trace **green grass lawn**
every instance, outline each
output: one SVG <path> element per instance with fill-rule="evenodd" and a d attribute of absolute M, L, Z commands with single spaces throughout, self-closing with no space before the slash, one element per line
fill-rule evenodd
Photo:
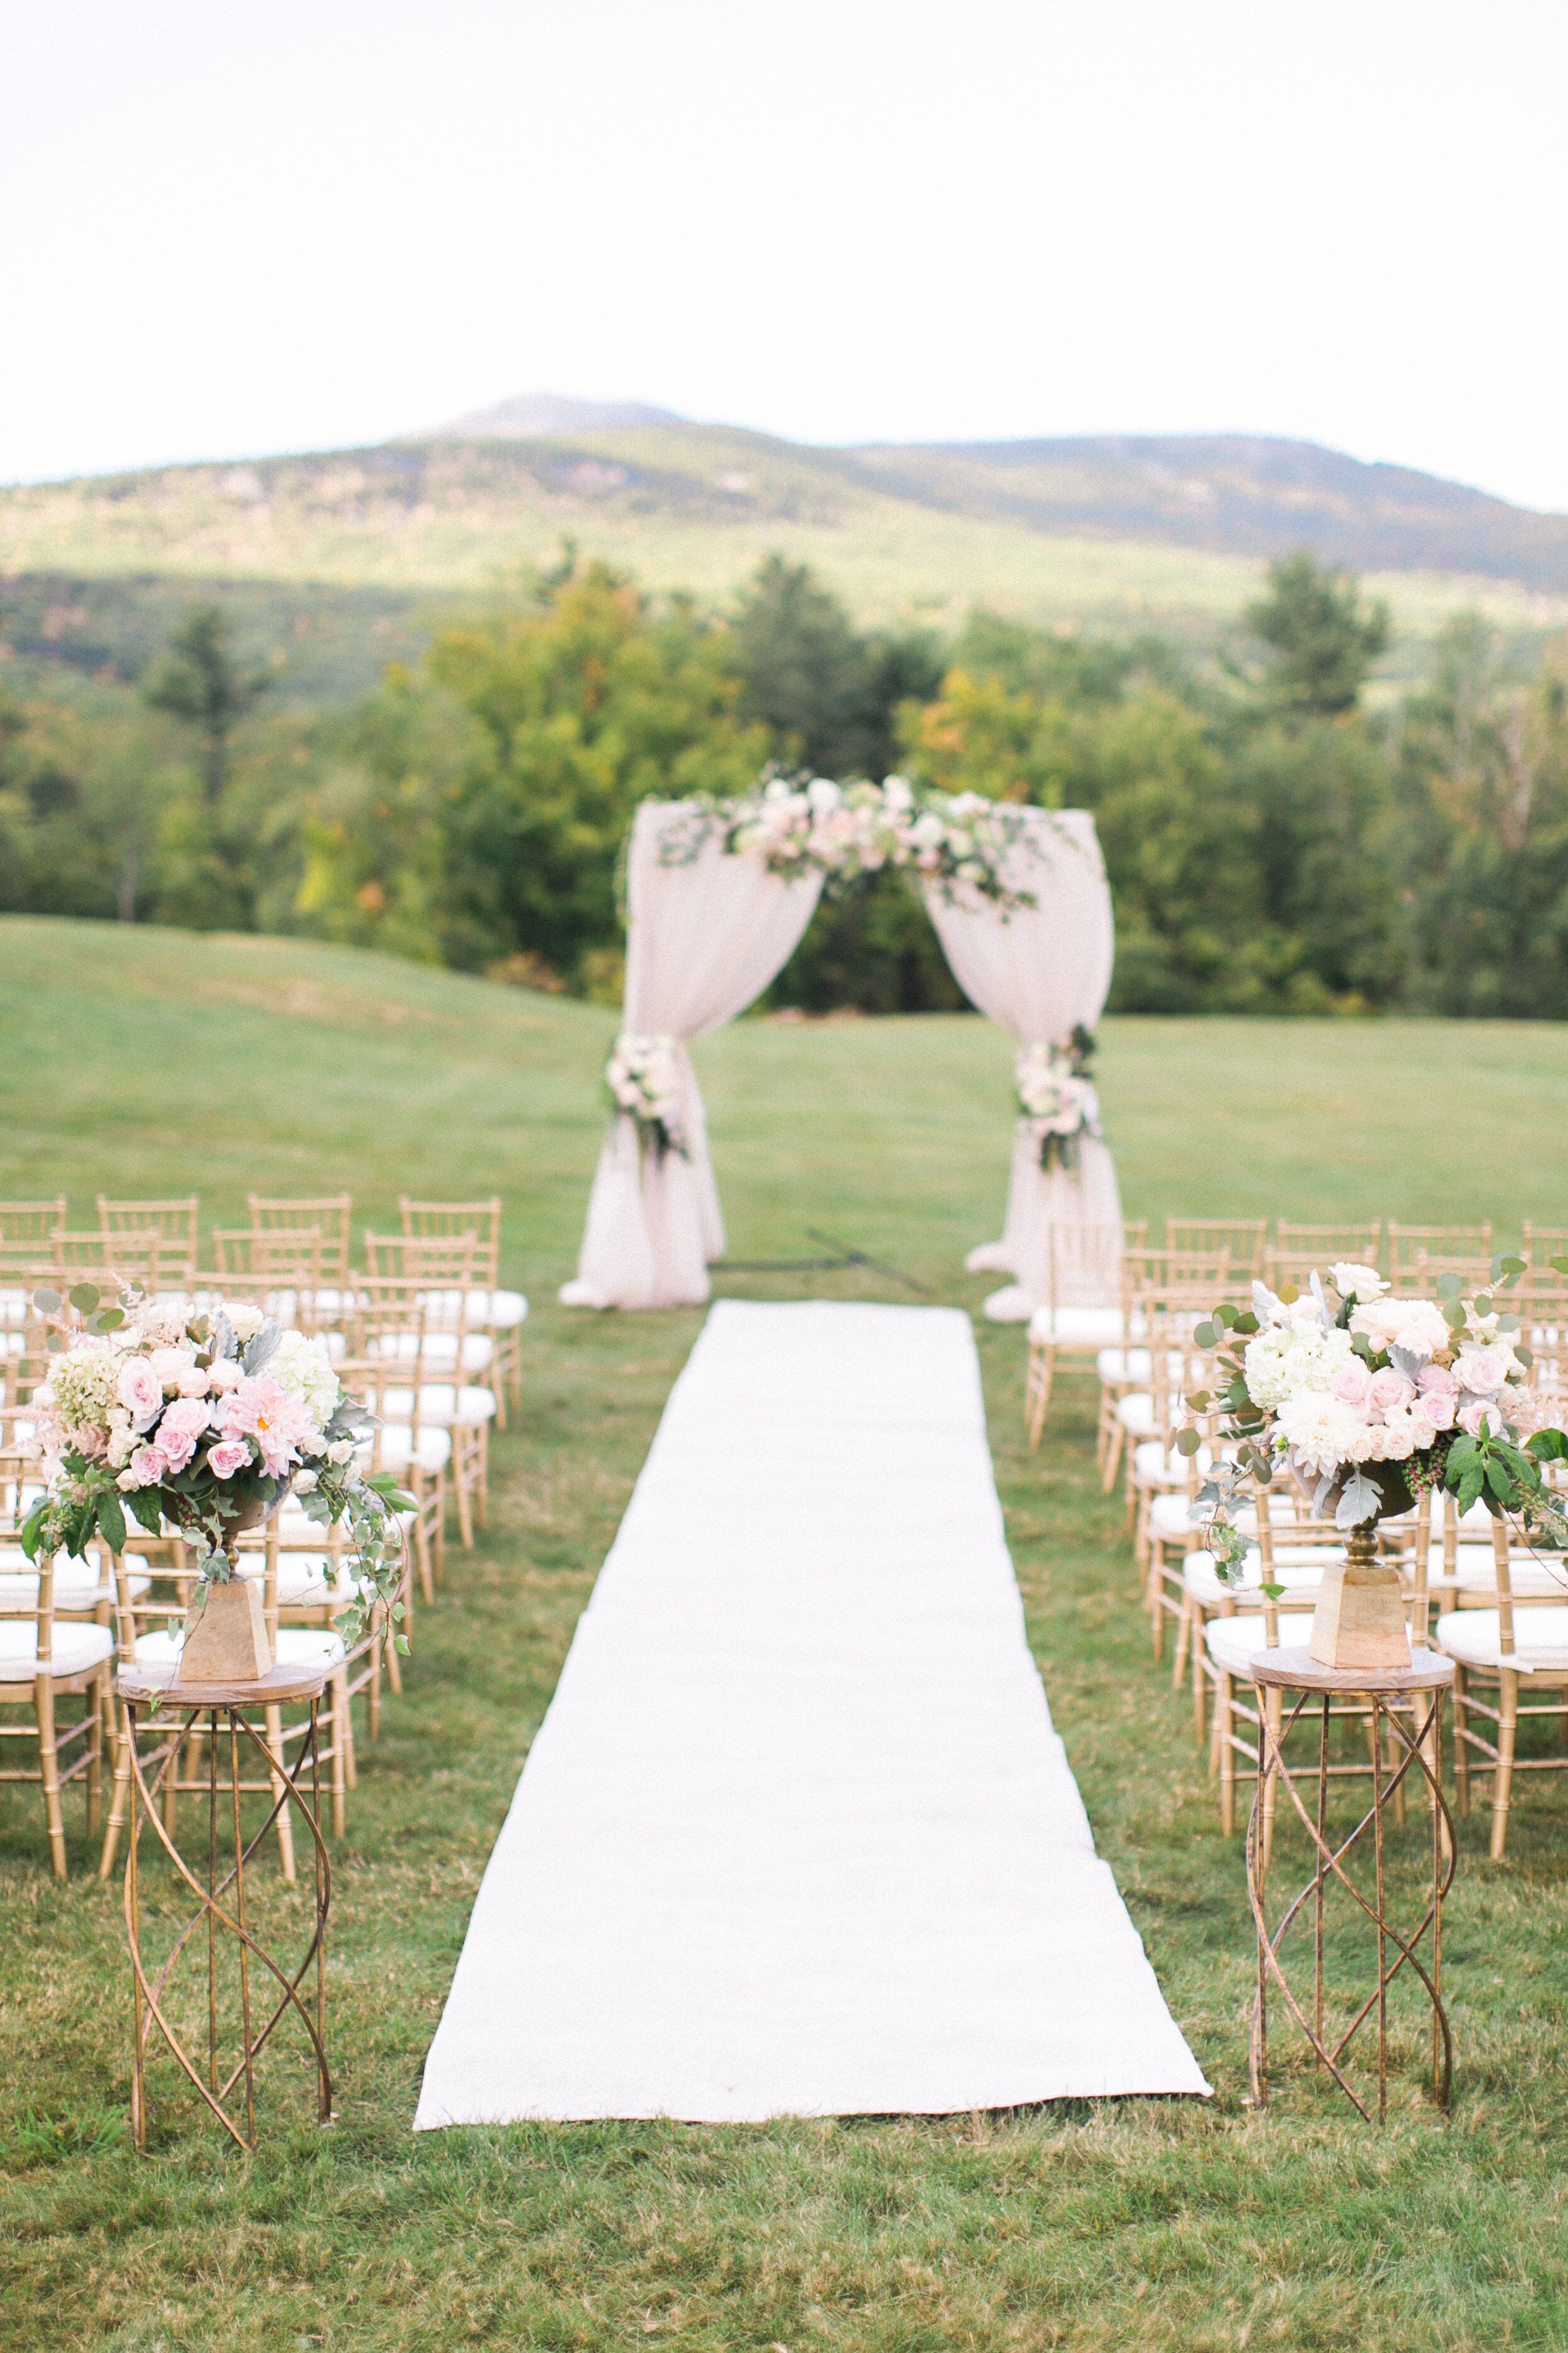
<path fill-rule="evenodd" d="M 551 1303 L 572 1261 L 600 1125 L 596 1066 L 614 1021 L 603 1012 L 340 951 L 16 919 L 0 923 L 0 1196 L 70 1193 L 74 1223 L 90 1223 L 95 1193 L 199 1189 L 211 1222 L 239 1218 L 245 1188 L 353 1189 L 367 1222 L 393 1216 L 399 1189 L 505 1195 L 509 1269 L 531 1293 L 524 1415 L 500 1445 L 493 1527 L 419 1618 L 406 1690 L 363 1765 L 337 1865 L 330 2000 L 342 2122 L 316 2134 L 302 2066 L 266 2076 L 274 2127 L 256 2159 L 236 2159 L 184 2112 L 169 2108 L 149 2159 L 125 2145 L 129 2004 L 117 1892 L 95 1886 L 74 1807 L 71 1883 L 52 1885 L 34 1795 L 0 1794 L 0 2347 L 284 2353 L 307 2346 L 437 2353 L 454 2347 L 924 2349 L 1558 2348 L 1568 2344 L 1568 2135 L 1563 2100 L 1568 1785 L 1531 1783 L 1518 1800 L 1508 1862 L 1488 1866 L 1480 1822 L 1467 1827 L 1447 1934 L 1457 2099 L 1443 2122 L 1401 2071 L 1387 2130 L 1368 2130 L 1301 2069 L 1284 2065 L 1268 2114 L 1243 2107 L 1251 1946 L 1238 1844 L 1224 1841 L 1182 1702 L 1149 1657 L 1118 1515 L 1094 1486 L 1086 1387 L 1064 1389 L 1038 1458 L 1021 1449 L 1021 1335 L 980 1324 L 994 1454 L 1034 1644 L 1094 1826 L 1216 2100 L 1069 2104 L 997 2115 L 718 2128 L 642 2124 L 410 2134 L 416 2084 L 486 1856 L 698 1315 L 572 1316 Z M 1538 1026 L 1120 1021 L 1105 1025 L 1102 1093 L 1131 1213 L 1205 1212 L 1568 1221 L 1568 1032 Z M 979 1020 L 945 1018 L 798 1026 L 744 1022 L 700 1050 L 734 1256 L 798 1255 L 818 1224 L 973 1307 L 986 1285 L 962 1273 L 963 1250 L 999 1229 L 1008 1139 L 1007 1046 Z M 745 1295 L 899 1296 L 859 1275 L 732 1279 Z"/>

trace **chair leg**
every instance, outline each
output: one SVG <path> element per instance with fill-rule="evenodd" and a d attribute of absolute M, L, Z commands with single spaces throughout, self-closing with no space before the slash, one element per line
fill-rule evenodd
<path fill-rule="evenodd" d="M 53 1872 L 56 1880 L 65 1882 L 68 1873 L 55 1720 L 55 1698 L 52 1678 L 45 1674 L 35 1677 L 35 1702 L 45 1811 Z"/>
<path fill-rule="evenodd" d="M 477 1476 L 476 1493 L 476 1516 L 479 1527 L 488 1527 L 489 1498 L 489 1424 L 487 1420 L 479 1425 L 475 1450 Z"/>
<path fill-rule="evenodd" d="M 105 1723 L 109 1714 L 110 1697 L 108 1673 L 106 1670 L 95 1677 L 89 1688 L 88 1697 L 91 1711 L 91 1724 L 89 1735 L 86 1799 L 86 1828 L 89 1838 L 96 1838 L 101 1827 Z"/>
<path fill-rule="evenodd" d="M 122 1717 L 115 1743 L 111 1804 L 98 1874 L 100 1881 L 107 1881 L 112 1870 L 120 1836 L 129 1818 L 132 1773 L 130 1719 Z"/>
<path fill-rule="evenodd" d="M 348 1748 L 344 1718 L 346 1711 L 346 1674 L 331 1678 L 331 1794 L 332 1832 L 335 1839 L 342 1840 L 346 1827 L 346 1777 Z"/>
<path fill-rule="evenodd" d="M 452 1470 L 458 1521 L 460 1541 L 466 1550 L 472 1550 L 474 1546 L 470 1469 L 470 1463 L 465 1436 L 454 1427 Z"/>
<path fill-rule="evenodd" d="M 346 1669 L 339 1680 L 342 1740 L 344 1752 L 344 1777 L 346 1788 L 352 1790 L 357 1788 L 358 1778 L 351 1698 Z"/>
<path fill-rule="evenodd" d="M 1217 1679 L 1215 1706 L 1215 1732 L 1219 1760 L 1221 1828 L 1225 1837 L 1234 1836 L 1236 1824 L 1235 1807 L 1236 1756 L 1233 1741 L 1234 1735 L 1231 1681 L 1229 1675 L 1222 1672 Z"/>
<path fill-rule="evenodd" d="M 1518 1673 L 1505 1669 L 1500 1676 L 1500 1721 L 1498 1730 L 1498 1756 L 1493 1782 L 1490 1860 L 1501 1860 L 1506 1844 L 1518 1721 Z"/>
<path fill-rule="evenodd" d="M 1038 1447 L 1047 1415 L 1054 1376 L 1054 1349 L 1047 1345 L 1037 1344 L 1031 1348 L 1029 1369 L 1030 1400 L 1028 1413 L 1028 1443 L 1031 1452 Z"/>
<path fill-rule="evenodd" d="M 284 1778 L 280 1762 L 284 1755 L 280 1708 L 275 1705 L 265 1709 L 266 1744 L 274 1761 L 270 1776 L 272 1796 L 275 1804 L 284 1791 Z M 290 1885 L 296 1883 L 296 1869 L 289 1804 L 286 1799 L 279 1810 L 276 1826 L 283 1879 Z"/>
<path fill-rule="evenodd" d="M 1471 1786 L 1470 1751 L 1467 1735 L 1468 1722 L 1467 1670 L 1456 1662 L 1452 1688 L 1452 1700 L 1454 1725 L 1454 1767 L 1456 1791 L 1456 1810 L 1460 1819 L 1467 1819 L 1470 1813 Z"/>
<path fill-rule="evenodd" d="M 1204 1621 L 1200 1606 L 1193 1602 L 1194 1620 L 1191 1640 L 1191 1666 L 1194 1741 L 1201 1749 L 1204 1744 L 1205 1729 L 1206 1702 L 1205 1668 Z"/>
<path fill-rule="evenodd" d="M 1192 1634 L 1192 1614 L 1194 1606 L 1189 1596 L 1184 1593 L 1178 1616 L 1173 1673 L 1173 1687 L 1179 1690 L 1187 1671 Z"/>

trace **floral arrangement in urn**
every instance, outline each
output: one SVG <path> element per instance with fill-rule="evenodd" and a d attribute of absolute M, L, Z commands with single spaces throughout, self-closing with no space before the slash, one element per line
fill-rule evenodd
<path fill-rule="evenodd" d="M 662 864 L 689 864 L 716 832 L 727 852 L 761 854 L 769 871 L 787 880 L 821 872 L 829 890 L 885 868 L 905 868 L 930 879 L 949 900 L 965 884 L 1006 912 L 1035 905 L 1034 898 L 1004 879 L 1015 849 L 1040 855 L 1034 828 L 1042 812 L 970 793 L 948 796 L 918 788 L 901 776 L 888 776 L 881 784 L 795 778 L 770 772 L 753 794 L 728 800 L 693 795 L 680 805 L 684 814 L 667 826 L 659 851 Z"/>
<path fill-rule="evenodd" d="M 1457 1277 L 1442 1278 L 1436 1298 L 1396 1298 L 1373 1268 L 1342 1262 L 1311 1277 L 1307 1293 L 1255 1283 L 1250 1311 L 1223 1303 L 1194 1333 L 1197 1346 L 1213 1351 L 1229 1383 L 1217 1396 L 1196 1392 L 1187 1401 L 1197 1413 L 1221 1409 L 1221 1434 L 1234 1441 L 1234 1460 L 1217 1463 L 1193 1507 L 1222 1580 L 1239 1583 L 1248 1547 L 1241 1521 L 1246 1482 L 1291 1474 L 1319 1516 L 1331 1516 L 1350 1536 L 1348 1576 L 1359 1567 L 1371 1577 L 1376 1521 L 1410 1511 L 1422 1493 L 1446 1489 L 1462 1511 L 1481 1501 L 1495 1516 L 1516 1515 L 1531 1540 L 1554 1552 L 1568 1549 L 1568 1513 L 1543 1476 L 1543 1464 L 1568 1459 L 1568 1435 L 1544 1423 L 1527 1381 L 1532 1357 L 1517 1323 L 1486 1293 L 1466 1300 Z M 1501 1258 L 1494 1263 L 1500 1290 L 1524 1271 L 1522 1261 Z M 1176 1440 L 1184 1455 L 1197 1453 L 1201 1433 L 1189 1427 Z M 1383 1574 L 1398 1608 L 1398 1581 L 1390 1568 Z M 1315 1629 L 1312 1655 L 1325 1657 Z M 1335 1657 L 1333 1664 L 1375 1663 Z"/>
<path fill-rule="evenodd" d="M 58 1293 L 39 1290 L 33 1303 L 49 1325 L 50 1370 L 29 1406 L 46 1463 L 47 1488 L 22 1529 L 25 1551 L 78 1554 L 97 1535 L 118 1553 L 127 1542 L 127 1514 L 154 1536 L 166 1524 L 199 1550 L 198 1608 L 208 1588 L 235 1580 L 234 1538 L 262 1521 L 290 1490 L 308 1516 L 324 1525 L 346 1520 L 360 1574 L 360 1595 L 337 1621 L 348 1642 L 358 1640 L 378 1599 L 400 1620 L 403 1539 L 398 1512 L 409 1504 L 389 1475 L 362 1476 L 358 1452 L 375 1425 L 373 1417 L 343 1391 L 324 1340 L 283 1328 L 256 1307 L 237 1303 L 205 1314 L 123 1286 L 118 1303 L 103 1305 L 97 1289 L 82 1284 L 68 1294 L 81 1322 L 67 1323 Z"/>
<path fill-rule="evenodd" d="M 640 1150 L 661 1161 L 669 1152 L 687 1157 L 687 1145 L 680 1120 L 681 1099 L 679 1050 L 673 1038 L 664 1035 L 644 1036 L 624 1032 L 616 1041 L 605 1071 L 605 1082 L 613 1109 L 630 1117 L 636 1125 Z"/>
<path fill-rule="evenodd" d="M 1101 1137 L 1098 1095 L 1088 1076 L 1094 1050 L 1094 1038 L 1082 1025 L 1077 1025 L 1068 1039 L 1056 1043 L 1032 1042 L 1020 1049 L 1014 1065 L 1019 1113 L 1031 1126 L 1042 1170 L 1079 1166 L 1083 1136 Z"/>

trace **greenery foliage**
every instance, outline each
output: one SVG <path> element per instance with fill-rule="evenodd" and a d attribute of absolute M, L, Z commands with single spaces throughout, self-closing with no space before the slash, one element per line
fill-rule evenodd
<path fill-rule="evenodd" d="M 945 641 L 925 629 L 863 631 L 806 568 L 772 556 L 727 610 L 647 594 L 628 577 L 568 549 L 561 565 L 440 621 L 422 659 L 391 662 L 376 693 L 324 710 L 269 692 L 247 636 L 211 602 L 190 610 L 139 683 L 72 670 L 68 690 L 24 667 L 0 711 L 0 907 L 239 930 L 293 931 L 615 1002 L 623 963 L 616 864 L 637 803 L 645 794 L 743 793 L 766 762 L 842 778 L 902 768 L 920 786 L 1093 811 L 1105 850 L 1119 927 L 1112 1008 L 1163 1012 L 1408 1012 L 1560 1018 L 1568 1012 L 1568 642 L 1529 667 L 1474 614 L 1446 626 L 1426 678 L 1397 702 L 1369 706 L 1364 690 L 1390 624 L 1352 579 L 1301 554 L 1276 564 L 1223 659 L 1199 659 L 1154 637 L 1116 641 L 1056 634 L 979 612 Z M 900 876 L 884 871 L 824 905 L 768 1001 L 814 1010 L 953 1010 L 962 1001 L 921 908 Z"/>

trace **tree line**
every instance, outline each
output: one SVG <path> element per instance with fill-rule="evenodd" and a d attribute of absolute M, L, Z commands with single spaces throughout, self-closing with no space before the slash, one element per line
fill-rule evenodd
<path fill-rule="evenodd" d="M 1246 658 L 1199 658 L 1156 637 L 1095 640 L 976 613 L 952 637 L 917 628 L 862 630 L 807 568 L 770 558 L 727 611 L 645 592 L 634 580 L 569 551 L 558 568 L 437 633 L 418 663 L 390 666 L 379 691 L 351 709 L 310 715 L 285 704 L 269 672 L 240 664 L 217 611 L 193 608 L 134 692 L 0 698 L 0 908 L 319 936 L 608 1000 L 618 997 L 622 946 L 615 870 L 632 812 L 644 795 L 744 791 L 767 762 L 842 778 L 901 771 L 942 788 L 1092 810 L 1104 849 L 1118 919 L 1114 1008 L 1155 1012 L 1419 1012 L 1518 1018 L 1568 1017 L 1568 642 L 1553 642 L 1526 672 L 1475 614 L 1447 623 L 1425 681 L 1395 701 L 1368 705 L 1367 682 L 1389 639 L 1389 616 L 1348 576 L 1301 554 L 1276 563 L 1245 618 Z M 901 877 L 882 874 L 825 903 L 771 999 L 812 1009 L 921 1010 L 961 1003 L 923 913 Z"/>

